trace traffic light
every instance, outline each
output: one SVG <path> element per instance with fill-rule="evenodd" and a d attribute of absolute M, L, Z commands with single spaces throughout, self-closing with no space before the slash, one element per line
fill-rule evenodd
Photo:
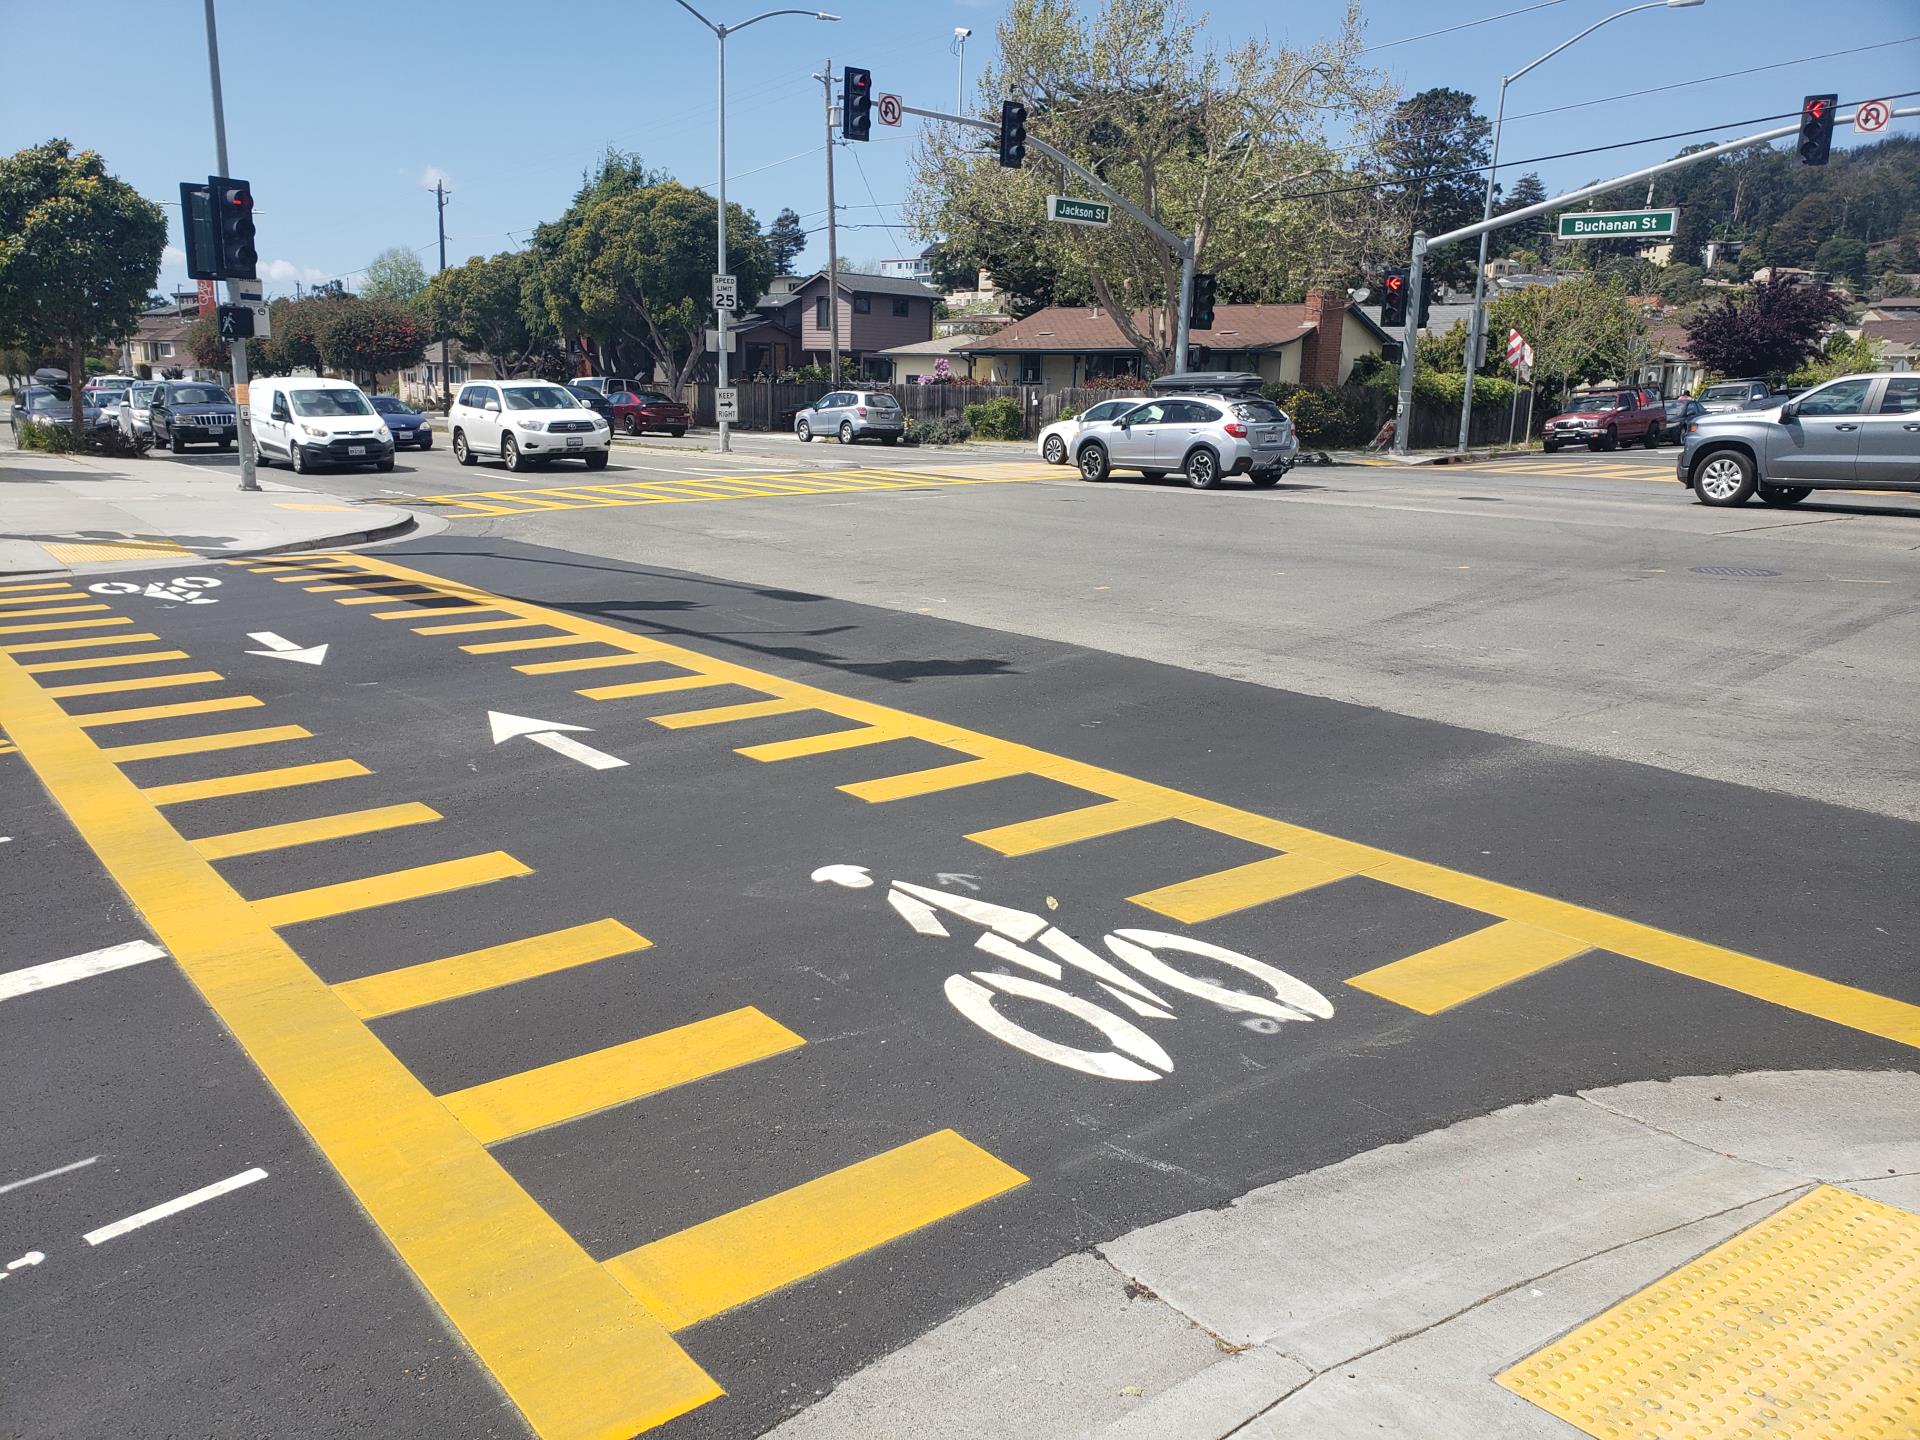
<path fill-rule="evenodd" d="M 1027 112 L 1025 105 L 1013 100 L 1005 100 L 1002 105 L 999 144 L 999 165 L 1009 168 L 1019 168 L 1023 165 L 1026 142 Z"/>
<path fill-rule="evenodd" d="M 1837 94 L 1805 96 L 1801 112 L 1797 151 L 1803 164 L 1824 165 L 1828 162 L 1837 104 Z"/>
<path fill-rule="evenodd" d="M 187 258 L 186 266 L 189 279 L 220 279 L 218 238 L 212 218 L 209 192 L 206 186 L 182 181 L 180 188 L 183 233 Z"/>
<path fill-rule="evenodd" d="M 228 279 L 258 279 L 253 198 L 248 181 L 210 175 L 208 183 L 217 234 L 220 277 Z"/>
<path fill-rule="evenodd" d="M 255 313 L 250 307 L 242 305 L 222 305 L 217 308 L 217 320 L 219 337 L 223 340 L 233 341 L 251 338 L 255 330 Z"/>
<path fill-rule="evenodd" d="M 843 100 L 842 133 L 846 140 L 869 141 L 871 126 L 872 86 L 870 70 L 849 66 L 843 70 Z"/>
<path fill-rule="evenodd" d="M 1380 322 L 1383 329 L 1404 328 L 1407 311 L 1407 272 L 1403 270 L 1390 270 L 1384 274 L 1381 290 L 1381 315 Z"/>
<path fill-rule="evenodd" d="M 1418 302 L 1417 328 L 1423 330 L 1427 328 L 1434 285 L 1434 279 L 1431 271 L 1423 274 L 1421 291 Z"/>
<path fill-rule="evenodd" d="M 1213 327 L 1216 295 L 1216 279 L 1211 273 L 1197 273 L 1193 276 L 1189 318 L 1189 329 L 1209 330 Z"/>

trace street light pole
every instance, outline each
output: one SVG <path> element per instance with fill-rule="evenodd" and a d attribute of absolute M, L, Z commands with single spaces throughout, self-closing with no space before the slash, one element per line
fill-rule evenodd
<path fill-rule="evenodd" d="M 956 111 L 964 111 L 966 107 L 964 96 L 964 55 L 966 42 L 972 33 L 971 28 L 955 26 L 954 31 L 955 42 L 953 48 L 957 58 L 956 89 Z"/>
<path fill-rule="evenodd" d="M 675 0 L 680 6 L 712 31 L 717 40 L 717 127 L 718 179 L 716 187 L 718 202 L 716 275 L 729 274 L 726 232 L 726 132 L 725 115 L 726 93 L 725 43 L 729 35 L 769 18 L 786 15 L 801 15 L 828 22 L 837 21 L 839 17 L 828 12 L 797 9 L 780 9 L 768 11 L 732 25 L 710 20 L 686 0 Z M 732 312 L 715 303 L 714 310 L 717 328 L 716 405 L 718 409 L 718 391 L 728 388 L 730 352 L 732 337 L 730 326 Z M 718 419 L 720 452 L 731 452 L 730 421 Z"/>
<path fill-rule="evenodd" d="M 1482 223 L 1490 220 L 1496 181 L 1507 88 L 1515 81 L 1614 20 L 1646 10 L 1669 8 L 1690 8 L 1702 4 L 1705 0 L 1647 0 L 1601 19 L 1501 80 L 1499 99 L 1491 139 L 1491 151 L 1484 197 Z M 1462 405 L 1457 449 L 1468 448 L 1473 398 L 1473 378 L 1477 370 L 1482 337 L 1485 331 L 1484 298 L 1490 231 L 1481 231 L 1466 354 Z M 1410 304 L 1418 304 L 1417 292 L 1410 297 Z"/>

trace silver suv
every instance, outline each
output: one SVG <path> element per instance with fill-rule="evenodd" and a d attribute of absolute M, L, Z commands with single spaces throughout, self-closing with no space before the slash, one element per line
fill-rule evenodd
<path fill-rule="evenodd" d="M 809 442 L 817 436 L 836 436 L 842 445 L 864 438 L 877 438 L 887 445 L 895 445 L 904 432 L 904 413 L 893 395 L 882 391 L 843 390 L 830 393 L 796 413 L 794 425 L 795 434 L 803 442 Z"/>
<path fill-rule="evenodd" d="M 1920 375 L 1878 373 L 1842 377 L 1765 409 L 1701 415 L 1687 424 L 1676 476 L 1709 506 L 1737 506 L 1756 493 L 1770 505 L 1797 505 L 1817 488 L 1920 491 Z"/>
<path fill-rule="evenodd" d="M 1111 420 L 1086 426 L 1073 442 L 1073 459 L 1085 480 L 1104 481 L 1113 470 L 1134 470 L 1153 480 L 1178 470 L 1194 489 L 1211 489 L 1227 475 L 1247 474 L 1258 488 L 1276 485 L 1298 458 L 1298 441 L 1291 420 L 1276 404 L 1263 398 L 1195 395 L 1154 399 L 1126 411 Z"/>

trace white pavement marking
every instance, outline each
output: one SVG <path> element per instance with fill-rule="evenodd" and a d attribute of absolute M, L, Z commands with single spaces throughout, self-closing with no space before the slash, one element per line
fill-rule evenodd
<path fill-rule="evenodd" d="M 82 1238 L 90 1246 L 95 1246 L 266 1178 L 268 1172 L 255 1166 L 238 1174 L 145 1210 L 85 1234 Z"/>
<path fill-rule="evenodd" d="M 304 664 L 318 665 L 323 664 L 329 647 L 326 643 L 303 648 L 273 632 L 250 632 L 248 638 L 268 648 L 245 652 L 270 658 L 280 658 Z"/>
<path fill-rule="evenodd" d="M 0 1185 L 0 1194 L 25 1187 L 88 1167 L 97 1162 L 100 1157 L 96 1155 L 44 1172 Z"/>
<path fill-rule="evenodd" d="M 489 711 L 488 716 L 493 742 L 496 746 L 509 739 L 523 736 L 565 757 L 599 770 L 625 767 L 629 763 L 574 740 L 562 732 L 591 733 L 589 727 Z"/>
<path fill-rule="evenodd" d="M 166 958 L 166 950 L 146 941 L 135 941 L 0 974 L 0 1002 L 5 1000 L 156 959 Z"/>
<path fill-rule="evenodd" d="M 46 1258 L 44 1252 L 32 1250 L 9 1262 L 0 1273 L 0 1279 L 4 1279 L 13 1272 L 41 1264 Z"/>

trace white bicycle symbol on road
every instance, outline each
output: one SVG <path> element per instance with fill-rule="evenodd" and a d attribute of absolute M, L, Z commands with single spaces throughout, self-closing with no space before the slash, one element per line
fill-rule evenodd
<path fill-rule="evenodd" d="M 1146 981 L 1245 1016 L 1242 1023 L 1261 1033 L 1276 1033 L 1281 1024 L 1331 1018 L 1335 1008 L 1319 991 L 1274 966 L 1212 943 L 1170 933 L 1134 928 L 1115 929 L 1102 938 L 1112 960 L 1076 940 L 1042 916 L 975 898 L 894 879 L 887 889 L 887 903 L 919 936 L 951 938 L 941 913 L 982 927 L 975 949 L 1044 978 L 980 970 L 947 977 L 944 995 L 961 1015 L 993 1037 L 1039 1059 L 1101 1079 L 1156 1081 L 1175 1069 L 1167 1050 L 1129 1017 L 1058 986 L 1068 966 L 1081 972 L 1133 1015 L 1149 1020 L 1175 1020 L 1175 1007 Z M 1069 1045 L 1027 1029 L 996 1006 L 1001 997 L 1031 1000 L 1062 1012 L 1099 1031 L 1111 1048 L 1096 1050 Z M 1253 980 L 1270 993 L 1249 993 L 1185 971 L 1164 957 L 1167 952 L 1222 964 Z M 811 879 L 859 891 L 877 883 L 866 867 L 842 864 L 820 867 Z"/>
<path fill-rule="evenodd" d="M 123 581 L 110 581 L 97 583 L 88 587 L 92 593 L 103 595 L 127 595 L 140 594 L 150 598 L 185 604 L 218 604 L 217 597 L 196 593 L 205 590 L 217 588 L 223 583 L 219 578 L 208 576 L 180 576 L 163 583 L 142 583 Z"/>

